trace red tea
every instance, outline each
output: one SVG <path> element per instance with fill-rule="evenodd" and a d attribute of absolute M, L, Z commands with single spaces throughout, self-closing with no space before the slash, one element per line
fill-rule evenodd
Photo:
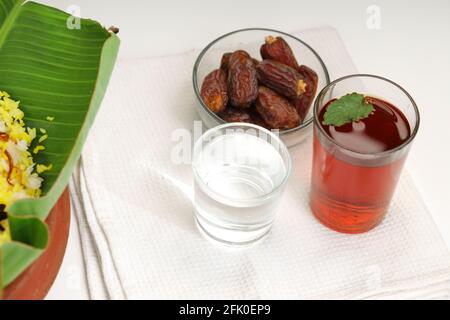
<path fill-rule="evenodd" d="M 339 232 L 352 233 L 359 233 L 368 231 L 378 225 L 382 220 L 386 212 L 395 189 L 406 156 L 406 152 L 395 157 L 388 154 L 376 158 L 371 155 L 394 149 L 404 143 L 411 136 L 411 130 L 407 119 L 400 110 L 388 102 L 372 97 L 366 97 L 366 101 L 374 106 L 374 112 L 368 117 L 360 121 L 346 124 L 339 127 L 329 126 L 322 124 L 327 107 L 335 100 L 330 101 L 321 111 L 319 117 L 321 125 L 325 132 L 335 143 L 332 143 L 315 127 L 311 199 L 311 207 L 316 217 L 325 225 Z"/>

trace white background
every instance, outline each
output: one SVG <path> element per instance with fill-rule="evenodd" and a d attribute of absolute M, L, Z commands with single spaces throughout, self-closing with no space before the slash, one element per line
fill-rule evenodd
<path fill-rule="evenodd" d="M 450 163 L 450 79 L 450 1 L 398 1 L 376 0 L 334 1 L 312 0 L 277 1 L 211 0 L 194 1 L 94 0 L 45 0 L 40 1 L 67 11 L 72 4 L 81 8 L 81 16 L 97 20 L 106 26 L 114 25 L 120 28 L 122 43 L 120 58 L 155 56 L 182 52 L 194 48 L 201 48 L 220 35 L 236 29 L 247 27 L 266 27 L 288 32 L 310 27 L 328 25 L 338 30 L 360 72 L 385 76 L 401 84 L 412 94 L 420 108 L 422 119 L 421 129 L 408 159 L 407 166 L 424 198 L 443 237 L 450 248 Z M 54 285 L 48 296 L 49 299 L 79 299 L 88 298 L 77 227 L 73 218 L 68 248 L 62 268 Z M 372 5 L 378 6 L 381 13 L 381 29 L 374 30 L 367 27 L 368 9 Z"/>

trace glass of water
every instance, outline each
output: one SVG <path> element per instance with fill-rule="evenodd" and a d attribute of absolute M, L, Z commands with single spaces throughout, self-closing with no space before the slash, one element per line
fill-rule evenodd
<path fill-rule="evenodd" d="M 274 221 L 281 198 L 291 171 L 291 161 L 289 153 L 286 147 L 277 135 L 259 126 L 241 123 L 228 123 L 209 130 L 196 142 L 193 155 L 193 169 L 195 181 L 195 208 L 196 220 L 200 230 L 210 238 L 231 245 L 249 245 L 261 239 L 269 232 Z"/>

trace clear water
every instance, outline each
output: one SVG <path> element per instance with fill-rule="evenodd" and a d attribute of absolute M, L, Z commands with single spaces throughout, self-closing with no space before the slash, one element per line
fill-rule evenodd
<path fill-rule="evenodd" d="M 282 158 L 277 150 L 270 142 L 255 136 L 243 133 L 234 133 L 217 137 L 204 147 L 201 156 L 197 158 L 194 168 L 197 174 L 195 186 L 195 203 L 197 218 L 200 228 L 208 235 L 215 239 L 231 244 L 249 244 L 259 239 L 269 231 L 276 214 L 282 191 L 278 186 L 282 184 L 287 172 Z"/>

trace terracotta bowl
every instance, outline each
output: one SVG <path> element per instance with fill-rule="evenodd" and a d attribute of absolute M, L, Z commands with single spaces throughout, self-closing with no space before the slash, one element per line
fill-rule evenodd
<path fill-rule="evenodd" d="M 70 196 L 67 188 L 55 206 L 50 213 L 46 221 L 49 228 L 50 237 L 49 244 L 45 252 L 23 273 L 11 284 L 4 290 L 4 300 L 39 300 L 44 299 L 51 287 L 57 275 L 63 260 L 66 248 L 69 233 L 70 221 Z"/>

